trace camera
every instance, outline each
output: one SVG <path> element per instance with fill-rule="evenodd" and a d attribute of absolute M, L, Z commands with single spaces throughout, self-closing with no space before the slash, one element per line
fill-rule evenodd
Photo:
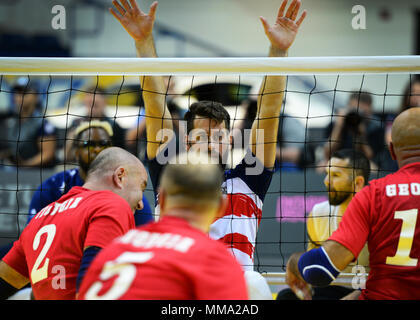
<path fill-rule="evenodd" d="M 353 130 L 357 130 L 360 124 L 363 120 L 363 118 L 361 114 L 360 114 L 355 110 L 350 112 L 345 116 L 345 126 L 348 128 Z"/>

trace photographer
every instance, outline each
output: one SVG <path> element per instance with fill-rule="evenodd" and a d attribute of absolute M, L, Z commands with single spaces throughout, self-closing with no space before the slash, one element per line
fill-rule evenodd
<path fill-rule="evenodd" d="M 325 158 L 327 159 L 337 150 L 345 148 L 351 148 L 363 152 L 369 160 L 377 164 L 377 158 L 381 153 L 385 146 L 384 137 L 384 128 L 381 120 L 372 113 L 372 97 L 370 93 L 364 92 L 351 94 L 347 107 L 339 112 L 335 121 L 326 128 L 328 140 L 324 147 Z"/>

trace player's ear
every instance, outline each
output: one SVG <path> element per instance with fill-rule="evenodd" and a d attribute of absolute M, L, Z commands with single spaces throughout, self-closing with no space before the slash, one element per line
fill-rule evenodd
<path fill-rule="evenodd" d="M 80 149 L 78 148 L 74 145 L 72 147 L 74 151 L 74 153 L 75 159 L 79 160 L 78 159 L 80 155 Z"/>
<path fill-rule="evenodd" d="M 390 142 L 389 147 L 389 151 L 392 159 L 395 160 L 396 160 L 396 156 L 393 144 L 394 143 Z"/>
<path fill-rule="evenodd" d="M 126 170 L 122 167 L 118 167 L 114 172 L 112 176 L 112 179 L 114 184 L 118 189 L 122 189 L 123 187 L 123 182 L 125 178 L 126 174 Z"/>
<path fill-rule="evenodd" d="M 365 185 L 365 178 L 362 176 L 356 176 L 355 181 L 355 192 L 360 192 L 358 191 L 362 190 Z"/>

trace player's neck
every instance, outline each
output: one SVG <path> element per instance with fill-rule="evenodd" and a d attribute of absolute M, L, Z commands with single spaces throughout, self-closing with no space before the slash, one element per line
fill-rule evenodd
<path fill-rule="evenodd" d="M 89 181 L 85 181 L 85 182 L 82 187 L 93 191 L 106 190 L 110 190 L 109 186 L 105 186 L 102 182 L 97 179 L 90 178 Z"/>
<path fill-rule="evenodd" d="M 416 163 L 420 162 L 420 155 L 418 156 L 416 156 L 408 158 L 402 159 L 399 161 L 398 162 L 399 168 L 401 168 L 409 164 Z"/>
<path fill-rule="evenodd" d="M 205 233 L 208 233 L 209 229 L 209 223 L 207 223 L 205 217 L 206 215 L 203 213 L 198 213 L 192 210 L 191 210 L 184 208 L 170 208 L 161 213 L 161 216 L 166 216 L 177 217 L 183 219 L 188 222 L 188 224 L 197 229 Z"/>
<path fill-rule="evenodd" d="M 79 175 L 82 180 L 85 181 L 86 179 L 87 174 L 86 173 L 81 167 L 79 170 Z"/>

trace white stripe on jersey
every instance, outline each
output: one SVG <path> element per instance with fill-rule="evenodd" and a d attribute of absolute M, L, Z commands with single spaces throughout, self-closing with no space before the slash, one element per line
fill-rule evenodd
<path fill-rule="evenodd" d="M 262 211 L 263 203 L 261 200 L 249 187 L 241 178 L 237 177 L 235 178 L 226 180 L 222 185 L 222 188 L 226 188 L 226 193 L 229 194 L 241 193 L 246 195 L 251 198 L 256 205 Z"/>
<path fill-rule="evenodd" d="M 253 271 L 254 269 L 254 263 L 253 259 L 251 259 L 249 255 L 235 248 L 228 248 L 228 251 L 231 252 L 236 259 L 242 267 L 243 270 L 246 271 Z"/>
<path fill-rule="evenodd" d="M 215 221 L 210 227 L 210 231 L 209 233 L 210 237 L 217 240 L 224 237 L 225 235 L 233 233 L 238 233 L 243 235 L 247 237 L 252 246 L 254 246 L 255 241 L 258 227 L 256 218 L 251 218 L 244 216 L 239 217 L 234 215 L 228 215 Z"/>

